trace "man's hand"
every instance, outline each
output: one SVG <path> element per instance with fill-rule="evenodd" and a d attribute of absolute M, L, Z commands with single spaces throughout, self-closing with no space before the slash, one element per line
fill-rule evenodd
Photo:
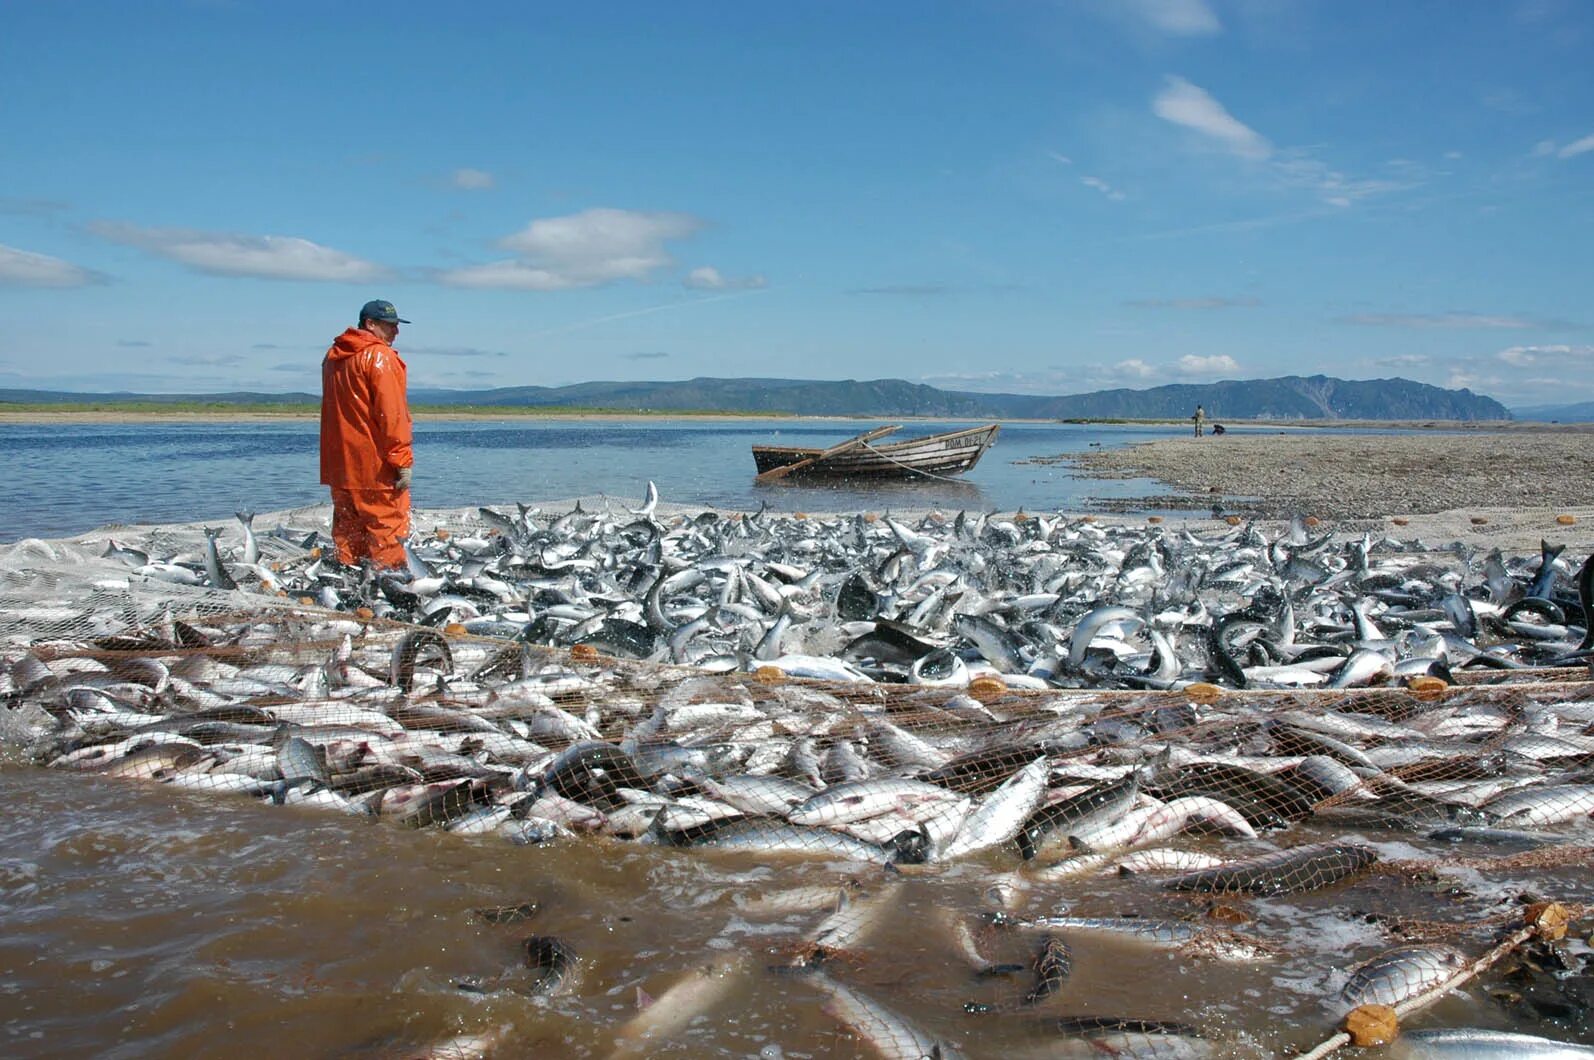
<path fill-rule="evenodd" d="M 411 485 L 413 473 L 413 467 L 404 467 L 397 470 L 395 482 L 395 489 L 401 491 L 405 491 L 409 489 Z"/>

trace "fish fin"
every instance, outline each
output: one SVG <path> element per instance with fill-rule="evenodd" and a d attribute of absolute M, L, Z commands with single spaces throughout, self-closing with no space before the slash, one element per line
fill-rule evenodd
<path fill-rule="evenodd" d="M 643 988 L 639 987 L 636 990 L 636 1007 L 639 1012 L 649 1007 L 655 1002 L 655 998 L 643 989 Z"/>

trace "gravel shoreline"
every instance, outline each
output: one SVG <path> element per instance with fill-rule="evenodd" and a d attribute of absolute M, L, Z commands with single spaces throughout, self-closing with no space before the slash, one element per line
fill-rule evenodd
<path fill-rule="evenodd" d="M 1379 528 L 1420 522 L 1432 532 L 1526 548 L 1539 537 L 1587 539 L 1583 526 L 1593 521 L 1594 439 L 1585 429 L 1555 431 L 1470 434 L 1354 435 L 1325 430 L 1302 433 L 1231 432 L 1217 437 L 1164 439 L 1118 449 L 1098 449 L 1058 455 L 1057 462 L 1099 478 L 1151 478 L 1181 492 L 1177 494 L 1096 502 L 1104 508 L 1218 512 L 1265 520 L 1286 519 L 1297 514 Z"/>

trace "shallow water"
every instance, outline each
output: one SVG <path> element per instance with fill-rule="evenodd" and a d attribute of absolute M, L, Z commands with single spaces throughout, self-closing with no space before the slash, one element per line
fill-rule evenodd
<path fill-rule="evenodd" d="M 416 426 L 415 504 L 429 508 L 498 504 L 601 493 L 638 503 L 651 479 L 665 501 L 752 511 L 766 501 L 775 511 L 945 507 L 975 510 L 1083 510 L 1087 497 L 1135 497 L 1166 492 L 1150 480 L 1093 480 L 1075 477 L 1065 467 L 1016 464 L 1018 460 L 1101 445 L 1115 446 L 1183 433 L 1177 426 L 1005 424 L 998 441 L 971 473 L 956 481 L 847 485 L 755 484 L 751 444 L 829 445 L 858 433 L 860 421 L 768 420 L 696 421 L 662 419 L 641 421 L 532 421 L 422 422 Z M 318 424 L 308 420 L 277 423 L 0 424 L 0 450 L 5 452 L 10 501 L 0 508 L 0 541 L 79 534 L 101 525 L 230 520 L 235 510 L 272 511 L 326 502 L 327 490 L 319 485 Z M 905 439 L 973 424 L 916 422 L 894 436 Z"/>
<path fill-rule="evenodd" d="M 642 1050 L 648 1056 L 874 1056 L 823 1012 L 817 990 L 800 976 L 773 973 L 824 912 L 758 919 L 741 911 L 734 899 L 797 885 L 861 880 L 866 894 L 894 884 L 881 870 L 809 859 L 759 859 L 588 839 L 536 849 L 253 801 L 34 767 L 11 758 L 0 765 L 7 810 L 0 823 L 0 1047 L 6 1057 L 295 1055 L 405 1057 L 453 1035 L 488 1033 L 501 1056 L 613 1056 L 619 1029 L 635 1014 L 639 989 L 658 997 L 686 972 L 720 961 L 730 971 L 721 999 L 686 1029 Z M 1443 916 L 1459 924 L 1508 910 L 1526 884 L 1503 873 L 1470 880 L 1466 897 L 1381 876 L 1306 895 L 1227 902 L 1255 918 L 1242 928 L 1287 949 L 1278 963 L 1228 964 L 1073 937 L 1074 973 L 1053 1001 L 1032 1010 L 974 1016 L 963 1012 L 965 1001 L 1011 1002 L 1027 988 L 1027 978 L 979 979 L 934 926 L 938 906 L 980 913 L 991 874 L 1017 864 L 1012 852 L 996 851 L 972 862 L 934 871 L 907 869 L 881 931 L 832 974 L 976 1058 L 1021 1055 L 1053 1046 L 1042 1016 L 1093 1014 L 1177 1020 L 1221 1040 L 1220 1056 L 1272 1056 L 1306 1048 L 1329 1035 L 1336 1015 L 1328 1006 L 1350 965 L 1392 945 L 1369 919 L 1371 911 Z M 1206 903 L 1159 890 L 1153 878 L 1082 878 L 1036 888 L 1025 912 L 1069 911 L 1081 915 L 1197 915 Z M 494 975 L 514 963 L 519 939 L 529 934 L 558 935 L 581 955 L 581 977 L 570 990 L 550 999 L 462 993 L 450 980 Z M 1566 1039 L 1594 1041 L 1594 1027 L 1525 1021 L 1475 986 L 1428 1010 L 1420 1024 L 1514 1026 Z M 1539 875 L 1534 885 L 1559 897 L 1588 902 L 1594 883 L 1579 869 Z M 531 920 L 515 926 L 479 925 L 470 910 L 533 900 L 542 906 Z M 999 932 L 985 942 L 993 960 L 1026 961 L 1035 936 Z M 1455 854 L 1370 834 L 1386 856 Z M 1198 844 L 1233 855 L 1258 844 L 1212 838 Z M 1467 942 L 1472 953 L 1485 948 L 1487 932 Z"/>

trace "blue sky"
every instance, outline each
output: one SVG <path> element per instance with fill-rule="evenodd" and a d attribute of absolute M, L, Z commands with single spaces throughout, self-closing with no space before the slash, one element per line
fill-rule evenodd
<path fill-rule="evenodd" d="M 492 4 L 228 2 L 6 2 L 0 44 L 0 386 L 193 392 L 223 389 L 316 390 L 320 353 L 368 297 L 388 297 L 414 322 L 399 338 L 415 386 L 476 387 L 705 376 L 912 379 L 950 388 L 1045 393 L 1312 373 L 1466 386 L 1515 406 L 1594 399 L 1594 5 L 1578 0 L 1347 2 L 1280 0 L 1065 0 L 1061 2 Z"/>

